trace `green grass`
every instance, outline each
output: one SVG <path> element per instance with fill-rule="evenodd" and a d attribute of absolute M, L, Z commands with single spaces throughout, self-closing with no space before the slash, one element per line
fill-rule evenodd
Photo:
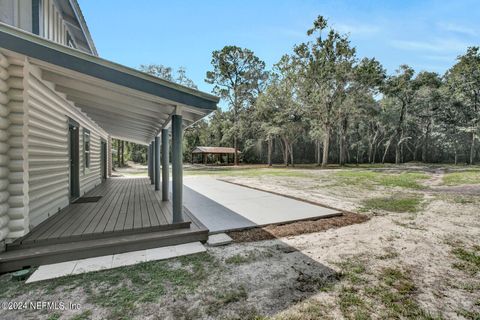
<path fill-rule="evenodd" d="M 378 271 L 367 268 L 365 259 L 359 256 L 347 259 L 337 264 L 340 267 L 342 276 L 342 284 L 337 298 L 339 306 L 343 316 L 347 319 L 370 319 L 373 311 L 379 318 L 392 319 L 422 319 L 426 320 L 441 319 L 441 316 L 435 316 L 430 314 L 422 308 L 415 300 L 417 289 L 409 271 L 398 268 L 384 268 Z"/>
<path fill-rule="evenodd" d="M 221 176 L 244 177 L 259 177 L 263 176 L 284 177 L 300 177 L 305 178 L 311 177 L 311 174 L 300 169 L 288 168 L 254 168 L 222 167 L 203 168 L 203 167 L 199 169 L 195 168 L 187 168 L 183 171 L 185 175 L 210 175 Z"/>
<path fill-rule="evenodd" d="M 420 195 L 395 195 L 390 197 L 383 197 L 367 199 L 362 202 L 362 211 L 369 211 L 380 210 L 392 212 L 398 212 L 400 213 L 405 212 L 414 213 L 420 211 L 420 205 L 423 199 Z"/>
<path fill-rule="evenodd" d="M 333 308 L 333 306 L 320 301 L 311 299 L 303 302 L 294 308 L 285 312 L 268 319 L 283 320 L 303 320 L 326 319 L 335 319 L 329 314 Z M 257 318 L 259 320 L 262 318 Z M 266 317 L 262 319 L 267 319 Z"/>
<path fill-rule="evenodd" d="M 445 174 L 443 178 L 443 184 L 451 186 L 469 184 L 480 184 L 480 169 L 470 169 L 472 170 L 467 170 L 459 172 L 454 172 Z"/>
<path fill-rule="evenodd" d="M 109 319 L 130 319 L 135 315 L 136 305 L 143 302 L 155 302 L 161 297 L 167 294 L 174 296 L 191 292 L 200 287 L 207 278 L 211 270 L 220 268 L 218 261 L 208 253 L 199 254 L 181 257 L 172 260 L 148 262 L 132 266 L 65 277 L 29 284 L 19 281 L 13 281 L 9 275 L 0 276 L 0 298 L 14 299 L 23 294 L 27 293 L 33 296 L 43 296 L 48 293 L 69 291 L 81 287 L 86 294 L 88 303 L 105 308 L 110 311 Z"/>
<path fill-rule="evenodd" d="M 336 173 L 336 177 L 339 181 L 341 183 L 345 185 L 353 185 L 367 187 L 377 186 L 392 187 L 399 187 L 409 189 L 415 189 L 417 190 L 426 188 L 421 183 L 422 180 L 428 179 L 428 175 L 424 173 L 408 172 L 397 173 L 389 172 L 382 172 L 359 170 L 351 170 L 349 171 L 343 170 Z"/>
<path fill-rule="evenodd" d="M 454 264 L 453 266 L 458 269 L 462 270 L 469 273 L 473 275 L 480 273 L 480 248 L 476 247 L 475 246 L 472 250 L 458 247 L 454 249 L 453 248 L 452 252 L 459 261 Z"/>
<path fill-rule="evenodd" d="M 207 312 L 210 316 L 214 314 L 219 310 L 232 303 L 238 302 L 246 300 L 248 296 L 247 292 L 243 286 L 239 286 L 238 288 L 225 290 L 227 291 L 217 292 L 215 295 L 215 300 L 208 305 Z"/>

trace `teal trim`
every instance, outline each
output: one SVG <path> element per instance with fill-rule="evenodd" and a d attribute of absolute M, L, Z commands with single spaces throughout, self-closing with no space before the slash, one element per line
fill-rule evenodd
<path fill-rule="evenodd" d="M 162 174 L 162 201 L 169 201 L 169 129 L 166 128 L 161 131 L 161 152 Z"/>
<path fill-rule="evenodd" d="M 173 223 L 182 222 L 183 220 L 183 161 L 182 142 L 183 138 L 182 117 L 181 115 L 173 115 L 172 118 L 172 201 Z"/>
<path fill-rule="evenodd" d="M 155 183 L 155 190 L 158 191 L 160 190 L 160 139 L 157 135 L 154 140 L 154 159 L 155 175 L 155 179 L 154 177 Z"/>
<path fill-rule="evenodd" d="M 89 55 L 74 49 L 66 47 L 15 29 L 2 25 L 0 28 L 0 47 L 58 66 L 65 68 L 119 85 L 143 92 L 181 104 L 205 110 L 205 115 L 217 109 L 218 98 L 205 93 L 160 79 L 133 69 L 116 64 L 92 55 Z"/>

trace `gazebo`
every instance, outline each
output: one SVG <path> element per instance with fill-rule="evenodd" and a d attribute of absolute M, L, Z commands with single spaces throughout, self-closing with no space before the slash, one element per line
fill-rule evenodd
<path fill-rule="evenodd" d="M 191 161 L 192 165 L 195 161 L 195 157 L 198 161 L 199 157 L 203 162 L 203 164 L 207 164 L 208 160 L 208 155 L 212 155 L 212 156 L 216 157 L 218 162 L 222 163 L 222 157 L 226 155 L 226 164 L 230 164 L 230 156 L 235 154 L 235 148 L 225 147 L 210 147 L 200 146 L 193 149 L 191 153 Z M 241 152 L 237 150 L 237 154 L 241 154 Z M 233 155 L 232 159 L 234 159 Z"/>

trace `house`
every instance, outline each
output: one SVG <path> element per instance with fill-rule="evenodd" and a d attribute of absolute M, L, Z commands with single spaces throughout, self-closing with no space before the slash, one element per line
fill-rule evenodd
<path fill-rule="evenodd" d="M 86 257 L 112 251 L 117 252 L 140 248 L 164 245 L 195 239 L 191 228 L 199 222 L 184 209 L 182 201 L 182 130 L 215 110 L 219 99 L 214 96 L 173 83 L 112 62 L 99 57 L 79 6 L 76 0 L 1 0 L 0 5 L 0 252 L 0 272 L 37 264 L 64 261 L 70 256 Z M 111 177 L 111 138 L 117 138 L 149 146 L 149 173 L 154 186 L 144 179 L 133 182 Z M 172 142 L 172 199 L 170 199 L 168 160 L 170 133 Z M 85 195 L 99 196 L 98 202 L 74 204 Z M 179 236 L 173 240 L 173 229 L 182 229 L 184 240 Z M 125 222 L 119 224 L 118 214 L 125 218 Z M 170 240 L 160 241 L 170 231 Z"/>

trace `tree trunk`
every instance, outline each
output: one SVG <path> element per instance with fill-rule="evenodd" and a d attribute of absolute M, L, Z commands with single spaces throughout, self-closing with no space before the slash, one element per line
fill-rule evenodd
<path fill-rule="evenodd" d="M 238 166 L 238 157 L 237 142 L 237 138 L 236 133 L 235 131 L 234 140 L 234 165 L 237 166 Z"/>
<path fill-rule="evenodd" d="M 359 165 L 360 149 L 359 144 L 357 144 L 356 160 L 356 164 L 357 166 Z"/>
<path fill-rule="evenodd" d="M 115 141 L 117 142 L 117 166 L 120 167 L 121 160 L 120 159 L 120 140 Z"/>
<path fill-rule="evenodd" d="M 293 148 L 293 143 L 291 143 L 289 144 L 290 160 L 292 167 L 294 167 L 294 163 Z"/>
<path fill-rule="evenodd" d="M 283 157 L 283 161 L 285 166 L 288 166 L 288 144 L 287 144 L 285 139 L 283 138 L 281 138 L 280 144 L 282 149 Z"/>
<path fill-rule="evenodd" d="M 267 143 L 268 141 L 268 150 L 267 154 L 268 153 L 267 157 L 268 159 L 267 158 L 268 166 L 271 167 L 272 165 L 272 139 L 273 138 L 269 137 Z"/>
<path fill-rule="evenodd" d="M 424 141 L 422 148 L 422 162 L 426 163 L 428 160 L 427 156 L 429 145 L 430 135 L 431 121 L 428 122 L 427 126 Z"/>
<path fill-rule="evenodd" d="M 346 117 L 344 117 L 341 122 L 340 127 L 339 152 L 339 162 L 340 166 L 344 166 L 346 161 L 346 138 L 348 123 L 348 121 Z"/>
<path fill-rule="evenodd" d="M 121 166 L 123 167 L 125 166 L 124 155 L 124 142 L 122 139 L 121 144 Z"/>
<path fill-rule="evenodd" d="M 395 164 L 397 165 L 401 163 L 401 152 L 402 142 L 403 134 L 401 134 L 399 140 L 396 145 L 395 154 Z"/>
<path fill-rule="evenodd" d="M 325 134 L 323 144 L 323 152 L 322 167 L 326 167 L 328 164 L 329 145 L 330 139 L 330 127 L 329 125 L 325 125 Z"/>
<path fill-rule="evenodd" d="M 386 163 L 385 162 L 385 159 L 388 152 L 390 146 L 395 136 L 394 134 L 389 140 L 387 143 L 382 159 L 382 164 Z"/>
<path fill-rule="evenodd" d="M 470 155 L 469 158 L 469 164 L 472 165 L 474 164 L 475 152 L 475 132 L 472 132 L 471 135 Z"/>
<path fill-rule="evenodd" d="M 320 166 L 321 164 L 321 141 L 322 140 L 318 139 L 316 141 L 316 162 L 317 166 Z"/>

